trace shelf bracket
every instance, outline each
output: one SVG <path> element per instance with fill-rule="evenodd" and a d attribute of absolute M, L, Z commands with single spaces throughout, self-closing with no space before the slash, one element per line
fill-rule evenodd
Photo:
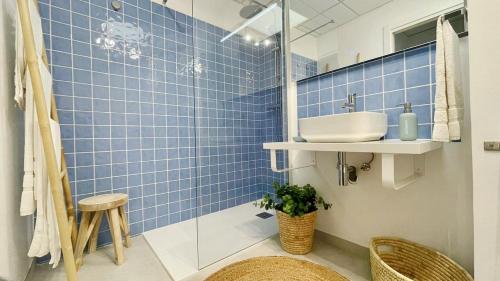
<path fill-rule="evenodd" d="M 390 154 L 382 153 L 382 185 L 387 188 L 398 190 L 413 183 L 420 177 L 424 175 L 425 167 L 425 155 L 399 155 L 400 160 L 397 166 L 396 163 L 396 154 Z M 409 168 L 413 171 L 405 177 L 397 179 L 396 171 L 396 167 L 398 167 L 398 170 L 403 166 L 411 167 Z"/>
<path fill-rule="evenodd" d="M 270 152 L 271 164 L 271 168 L 273 172 L 282 173 L 294 170 L 310 167 L 316 166 L 316 153 L 314 152 L 310 153 L 312 154 L 312 158 L 309 163 L 302 165 L 299 166 L 286 168 L 280 169 L 277 166 L 277 161 L 276 150 L 271 148 Z M 290 160 L 289 163 L 291 162 Z"/>

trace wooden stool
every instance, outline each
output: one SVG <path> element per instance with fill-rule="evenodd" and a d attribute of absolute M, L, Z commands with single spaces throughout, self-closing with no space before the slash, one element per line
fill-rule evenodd
<path fill-rule="evenodd" d="M 78 236 L 75 251 L 75 257 L 77 269 L 83 264 L 83 251 L 88 241 L 88 252 L 91 253 L 96 250 L 99 227 L 102 219 L 103 213 L 106 213 L 113 242 L 115 255 L 115 262 L 118 266 L 124 262 L 124 258 L 121 231 L 125 238 L 125 245 L 127 248 L 131 246 L 131 242 L 127 217 L 123 206 L 128 203 L 128 195 L 124 194 L 117 193 L 113 194 L 107 194 L 95 196 L 83 199 L 78 202 L 78 206 L 82 213 Z"/>

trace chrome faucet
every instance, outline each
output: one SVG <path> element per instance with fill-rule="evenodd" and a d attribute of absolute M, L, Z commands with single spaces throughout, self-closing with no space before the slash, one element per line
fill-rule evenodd
<path fill-rule="evenodd" d="M 355 93 L 353 94 L 349 94 L 348 96 L 347 103 L 346 101 L 342 107 L 343 108 L 347 108 L 349 112 L 356 112 L 356 98 L 357 94 Z"/>

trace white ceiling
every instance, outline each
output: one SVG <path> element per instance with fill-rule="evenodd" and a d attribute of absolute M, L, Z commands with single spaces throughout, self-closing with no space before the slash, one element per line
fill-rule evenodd
<path fill-rule="evenodd" d="M 392 1 L 393 0 L 291 0 L 291 9 L 308 18 L 309 20 L 295 27 L 301 31 L 308 32 L 316 30 L 310 34 L 314 36 L 319 36 L 328 32 L 348 22 L 353 20 L 362 15 Z M 332 21 L 333 19 L 334 23 L 326 24 Z"/>
<path fill-rule="evenodd" d="M 313 36 L 319 36 L 328 32 L 366 13 L 392 1 L 393 0 L 290 0 L 291 4 L 291 9 L 295 12 L 307 18 L 307 20 L 294 27 L 299 33 L 293 32 L 297 36 L 318 29 L 310 34 Z M 195 17 L 213 24 L 228 30 L 234 30 L 247 20 L 239 17 L 239 12 L 242 7 L 246 5 L 253 4 L 257 1 L 267 7 L 278 0 L 194 0 L 192 4 L 191 1 L 179 0 L 168 0 L 167 6 L 176 10 L 189 14 L 194 14 Z M 245 33 L 249 33 L 256 37 L 261 37 L 265 38 L 267 36 L 260 36 L 257 31 L 253 32 L 245 29 Z M 151 0 L 160 4 L 163 0 Z M 316 29 L 322 25 L 326 25 L 321 28 Z M 332 21 L 335 23 L 325 24 Z"/>

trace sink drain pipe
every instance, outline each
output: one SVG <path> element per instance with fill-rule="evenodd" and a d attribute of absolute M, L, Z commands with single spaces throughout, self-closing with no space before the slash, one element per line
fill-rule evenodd
<path fill-rule="evenodd" d="M 347 163 L 347 153 L 345 152 L 338 152 L 338 161 L 337 165 L 338 173 L 338 182 L 339 186 L 348 186 L 349 184 L 349 166 Z"/>
<path fill-rule="evenodd" d="M 338 176 L 338 182 L 339 186 L 347 186 L 350 184 L 356 184 L 357 180 L 357 172 L 356 167 L 352 166 L 350 166 L 347 162 L 347 153 L 345 152 L 338 152 L 338 160 L 337 164 Z"/>

